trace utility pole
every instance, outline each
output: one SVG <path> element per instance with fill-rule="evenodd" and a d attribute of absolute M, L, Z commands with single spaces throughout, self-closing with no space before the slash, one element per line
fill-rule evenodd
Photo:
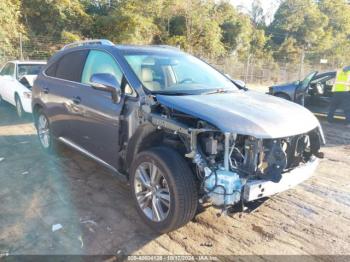
<path fill-rule="evenodd" d="M 250 64 L 251 54 L 249 54 L 247 59 L 246 70 L 244 80 L 246 83 L 248 80 L 249 70 Z"/>
<path fill-rule="evenodd" d="M 22 35 L 20 32 L 20 39 L 19 37 L 20 43 L 20 59 L 23 60 L 24 59 L 23 56 L 23 50 L 22 39 Z"/>
<path fill-rule="evenodd" d="M 304 65 L 305 53 L 305 48 L 303 45 L 300 59 L 299 75 L 299 80 L 301 80 L 304 69 Z"/>

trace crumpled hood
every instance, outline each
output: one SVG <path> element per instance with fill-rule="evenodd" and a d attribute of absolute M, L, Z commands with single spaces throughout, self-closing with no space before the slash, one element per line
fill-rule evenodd
<path fill-rule="evenodd" d="M 22 79 L 26 79 L 30 86 L 32 87 L 36 78 L 37 78 L 37 75 L 23 75 L 20 80 L 21 81 Z"/>
<path fill-rule="evenodd" d="M 168 107 L 193 116 L 208 122 L 220 129 L 221 131 L 253 136 L 257 138 L 281 138 L 306 133 L 321 125 L 315 116 L 308 110 L 301 106 L 291 102 L 278 98 L 253 91 L 238 91 L 231 93 L 221 93 L 206 95 L 196 95 L 176 96 L 156 95 L 158 102 Z"/>

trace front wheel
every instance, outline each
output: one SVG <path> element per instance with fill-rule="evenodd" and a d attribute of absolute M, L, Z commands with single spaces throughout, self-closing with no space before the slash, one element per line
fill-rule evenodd
<path fill-rule="evenodd" d="M 23 118 L 24 116 L 24 112 L 22 104 L 20 98 L 16 95 L 15 101 L 16 109 L 17 116 L 20 118 Z"/>
<path fill-rule="evenodd" d="M 133 197 L 136 203 L 137 211 L 145 222 L 156 231 L 164 233 L 177 229 L 189 222 L 194 216 L 196 212 L 198 199 L 197 189 L 193 173 L 186 162 L 177 151 L 167 147 L 157 147 L 140 153 L 136 157 L 132 164 L 130 175 L 130 184 Z"/>

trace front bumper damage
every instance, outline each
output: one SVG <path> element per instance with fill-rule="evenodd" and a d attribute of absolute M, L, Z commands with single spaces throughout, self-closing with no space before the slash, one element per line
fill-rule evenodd
<path fill-rule="evenodd" d="M 278 193 L 285 191 L 301 183 L 311 177 L 318 165 L 320 161 L 317 157 L 312 157 L 309 162 L 301 165 L 286 173 L 282 174 L 282 178 L 277 184 L 271 181 L 265 180 L 252 180 L 247 182 L 244 187 L 243 195 L 242 195 L 244 202 L 248 202 L 256 200 L 265 197 L 271 196 Z"/>
<path fill-rule="evenodd" d="M 325 141 L 321 126 L 317 126 L 308 132 L 293 136 L 273 139 L 265 138 L 260 138 L 228 132 L 223 132 L 210 125 L 200 122 L 197 127 L 189 127 L 174 120 L 166 117 L 161 117 L 151 114 L 151 121 L 157 128 L 171 131 L 175 135 L 179 135 L 186 145 L 184 150 L 186 157 L 192 160 L 194 171 L 200 182 L 200 199 L 202 203 L 211 202 L 213 206 L 226 208 L 240 203 L 248 202 L 273 195 L 289 189 L 309 178 L 313 173 L 322 157 L 319 151 L 320 147 Z"/>

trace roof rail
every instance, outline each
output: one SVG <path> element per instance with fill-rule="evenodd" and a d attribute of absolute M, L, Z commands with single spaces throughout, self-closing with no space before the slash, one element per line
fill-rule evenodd
<path fill-rule="evenodd" d="M 66 49 L 75 47 L 79 46 L 92 45 L 104 45 L 113 46 L 114 44 L 110 41 L 106 39 L 91 39 L 93 40 L 89 40 L 79 41 L 65 45 L 61 50 L 65 50 Z"/>
<path fill-rule="evenodd" d="M 180 47 L 176 46 L 166 45 L 160 44 L 162 45 L 150 45 L 154 47 L 165 48 L 171 49 L 180 50 Z"/>

